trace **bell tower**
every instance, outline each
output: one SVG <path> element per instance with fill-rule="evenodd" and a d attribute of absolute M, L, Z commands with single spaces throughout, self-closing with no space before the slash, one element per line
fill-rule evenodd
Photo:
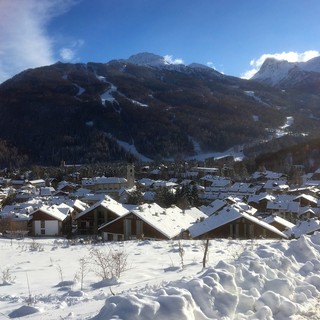
<path fill-rule="evenodd" d="M 127 186 L 128 188 L 132 188 L 135 184 L 135 182 L 134 167 L 133 163 L 131 163 L 127 165 Z"/>

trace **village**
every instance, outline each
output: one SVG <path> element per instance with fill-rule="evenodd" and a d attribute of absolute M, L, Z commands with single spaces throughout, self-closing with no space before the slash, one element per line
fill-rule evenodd
<path fill-rule="evenodd" d="M 148 239 L 152 240 L 229 238 L 230 239 L 253 239 L 262 238 L 289 239 L 298 238 L 305 234 L 311 234 L 320 229 L 320 203 L 319 199 L 320 189 L 320 170 L 302 175 L 299 184 L 290 185 L 285 174 L 264 169 L 255 172 L 244 182 L 236 181 L 225 175 L 221 175 L 221 169 L 215 167 L 186 165 L 175 172 L 162 165 L 155 168 L 141 165 L 138 169 L 132 164 L 126 164 L 126 176 L 105 176 L 81 177 L 74 166 L 65 179 L 60 181 L 54 178 L 28 180 L 24 175 L 19 179 L 0 177 L 0 231 L 3 236 L 11 238 L 32 237 L 65 237 L 71 241 L 119 241 Z M 168 205 L 164 198 L 180 194 L 178 202 Z"/>

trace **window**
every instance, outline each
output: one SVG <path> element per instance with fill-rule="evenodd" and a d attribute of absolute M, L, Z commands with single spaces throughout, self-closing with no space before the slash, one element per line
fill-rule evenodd
<path fill-rule="evenodd" d="M 45 227 L 45 220 L 41 220 L 40 223 L 41 230 L 42 229 L 46 228 Z"/>
<path fill-rule="evenodd" d="M 45 229 L 41 229 L 41 235 L 45 235 Z"/>

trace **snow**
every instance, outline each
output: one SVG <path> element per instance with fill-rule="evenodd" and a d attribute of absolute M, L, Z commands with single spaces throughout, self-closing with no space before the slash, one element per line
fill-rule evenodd
<path fill-rule="evenodd" d="M 153 160 L 145 156 L 138 152 L 134 144 L 130 144 L 124 141 L 118 140 L 117 139 L 118 144 L 124 149 L 128 152 L 135 156 L 137 159 L 143 162 L 149 162 Z"/>
<path fill-rule="evenodd" d="M 117 87 L 112 84 L 110 84 L 110 88 L 106 91 L 100 95 L 102 105 L 105 106 L 105 102 L 107 101 L 113 103 L 115 103 L 114 102 L 118 104 L 117 100 L 112 96 L 113 91 L 114 92 L 117 92 Z"/>
<path fill-rule="evenodd" d="M 266 81 L 272 85 L 276 85 L 287 79 L 290 79 L 290 72 L 297 70 L 301 72 L 305 71 L 312 72 L 320 72 L 320 57 L 316 57 L 305 62 L 290 62 L 283 60 L 278 60 L 271 58 L 266 59 L 264 63 L 260 69 L 251 79 L 255 80 L 259 80 Z M 297 82 L 304 78 L 300 77 L 296 79 L 294 78 L 290 80 Z"/>
<path fill-rule="evenodd" d="M 74 83 L 72 84 L 77 87 L 78 91 L 76 95 L 79 96 L 86 91 L 85 90 L 84 88 L 79 86 L 78 84 Z"/>
<path fill-rule="evenodd" d="M 79 245 L 69 245 L 66 240 L 49 238 L 13 240 L 0 238 L 1 275 L 8 268 L 13 279 L 1 285 L 2 280 L 0 277 L 0 319 L 18 318 L 23 319 L 93 319 L 97 320 L 114 319 L 200 319 L 233 319 L 237 320 L 252 319 L 279 320 L 318 319 L 320 288 L 320 232 L 310 236 L 303 236 L 297 240 L 236 240 L 220 239 L 210 240 L 207 268 L 203 269 L 202 263 L 203 253 L 203 241 L 190 240 L 148 241 L 134 241 Z M 79 259 L 87 257 L 90 249 L 105 249 L 112 250 L 124 250 L 128 255 L 128 268 L 121 274 L 119 279 L 102 280 L 91 270 L 85 275 L 82 290 L 79 283 L 75 281 L 75 275 L 80 266 Z M 39 244 L 39 250 L 30 250 L 34 243 Z M 183 250 L 183 260 L 181 257 L 179 248 Z"/>

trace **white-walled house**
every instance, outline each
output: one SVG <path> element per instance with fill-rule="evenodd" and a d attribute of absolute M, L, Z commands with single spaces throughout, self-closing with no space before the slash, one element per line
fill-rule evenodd
<path fill-rule="evenodd" d="M 50 206 L 44 205 L 34 211 L 35 212 L 30 213 L 30 219 L 31 235 L 36 236 L 60 236 L 67 233 L 71 232 L 71 213 L 73 209 L 71 207 L 64 204 L 59 205 L 54 205 Z"/>

